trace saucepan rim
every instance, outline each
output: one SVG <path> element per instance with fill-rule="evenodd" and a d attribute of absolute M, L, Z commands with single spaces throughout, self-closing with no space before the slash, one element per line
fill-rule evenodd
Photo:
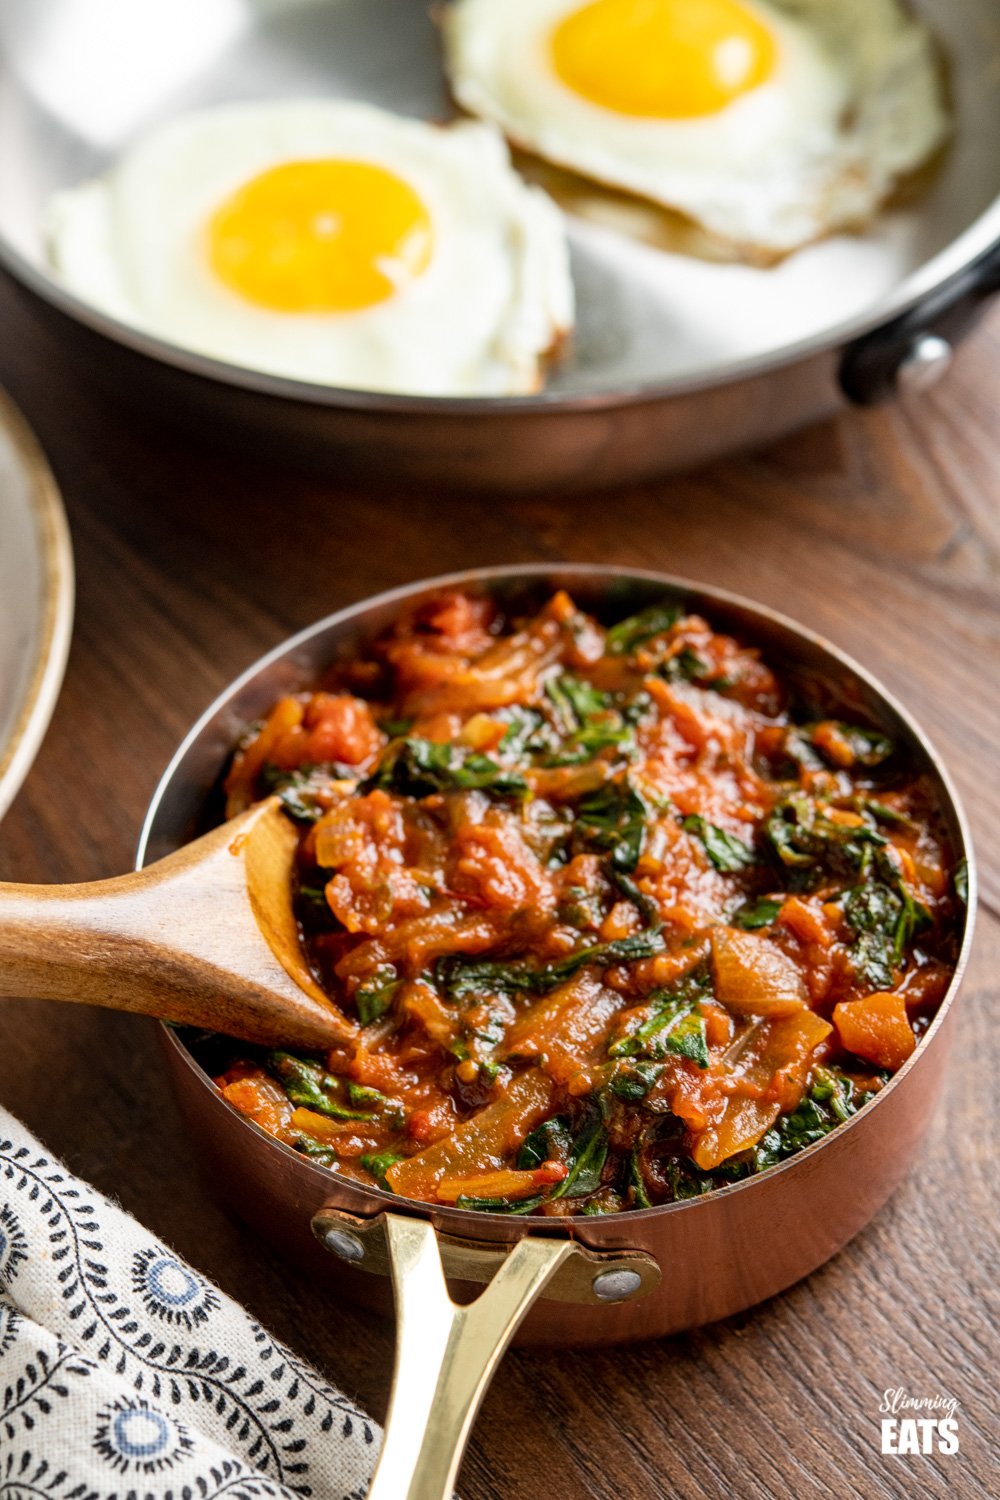
<path fill-rule="evenodd" d="M 956 860 L 967 860 L 968 894 L 962 943 L 950 983 L 931 1024 L 908 1060 L 864 1108 L 819 1141 L 765 1171 L 691 1199 L 620 1212 L 598 1222 L 624 1231 L 637 1219 L 696 1210 L 754 1189 L 804 1165 L 834 1140 L 841 1140 L 906 1081 L 940 1034 L 962 984 L 974 936 L 977 899 L 976 859 L 967 817 L 952 779 L 928 736 L 890 692 L 866 668 L 817 633 L 776 610 L 729 590 L 655 570 L 596 564 L 544 562 L 462 570 L 401 585 L 353 603 L 300 630 L 263 655 L 222 690 L 194 724 L 176 750 L 153 793 L 142 828 L 136 856 L 136 869 L 143 868 L 159 810 L 187 755 L 231 699 L 262 674 L 320 635 L 350 625 L 359 615 L 448 587 L 529 583 L 573 577 L 595 581 L 652 583 L 677 593 L 741 611 L 790 634 L 869 689 L 881 707 L 900 722 L 912 744 L 923 753 L 942 793 L 941 809 L 957 837 Z M 406 1198 L 351 1180 L 348 1187 L 372 1204 L 372 1216 L 384 1211 L 431 1217 L 442 1231 L 456 1233 L 467 1239 L 483 1239 L 483 1220 L 510 1230 L 511 1239 L 527 1234 L 582 1236 L 573 1217 L 552 1219 L 489 1214 Z M 250 1121 L 225 1101 L 208 1075 L 170 1025 L 160 1022 L 161 1032 L 222 1110 L 229 1111 L 298 1169 L 314 1174 L 319 1193 L 326 1178 L 331 1179 L 328 1197 L 336 1193 L 337 1175 L 309 1160 Z M 592 1237 L 594 1221 L 587 1221 L 587 1241 Z"/>

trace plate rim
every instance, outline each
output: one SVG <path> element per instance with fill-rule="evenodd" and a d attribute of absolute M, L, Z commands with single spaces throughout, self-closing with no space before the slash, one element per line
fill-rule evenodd
<path fill-rule="evenodd" d="M 75 604 L 75 573 L 70 533 L 60 491 L 40 442 L 12 398 L 0 386 L 0 427 L 27 479 L 28 503 L 34 520 L 42 567 L 41 630 L 32 670 L 17 718 L 6 743 L 0 745 L 0 820 L 4 816 L 21 787 L 39 751 L 59 695 L 68 659 Z"/>

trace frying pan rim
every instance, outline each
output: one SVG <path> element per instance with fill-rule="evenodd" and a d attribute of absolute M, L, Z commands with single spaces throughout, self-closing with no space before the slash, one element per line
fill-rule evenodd
<path fill-rule="evenodd" d="M 532 418 L 642 406 L 749 381 L 833 352 L 910 312 L 1000 243 L 1000 194 L 972 222 L 869 309 L 820 332 L 764 352 L 705 366 L 689 375 L 611 385 L 603 389 L 562 394 L 544 390 L 528 396 L 474 397 L 435 397 L 376 392 L 318 384 L 259 371 L 201 354 L 147 333 L 97 309 L 61 285 L 57 279 L 20 252 L 4 234 L 0 233 L 0 267 L 29 291 L 74 322 L 139 355 L 182 373 L 255 394 L 332 410 L 410 418 L 517 415 Z"/>
<path fill-rule="evenodd" d="M 976 858 L 967 816 L 953 780 L 931 740 L 889 690 L 852 656 L 782 612 L 730 590 L 657 570 L 588 563 L 533 562 L 460 570 L 403 584 L 352 603 L 303 628 L 265 653 L 223 688 L 182 739 L 156 786 L 145 815 L 135 859 L 135 869 L 142 869 L 160 805 L 189 751 L 230 700 L 276 663 L 288 658 L 318 635 L 350 624 L 358 615 L 450 586 L 541 580 L 564 573 L 610 582 L 634 580 L 662 585 L 664 589 L 743 611 L 789 632 L 862 682 L 901 723 L 912 741 L 924 751 L 942 794 L 941 810 L 957 832 L 956 864 L 965 857 L 968 871 L 968 897 L 962 942 L 950 983 L 931 1023 L 902 1067 L 865 1107 L 812 1145 L 761 1172 L 694 1198 L 618 1213 L 597 1222 L 626 1229 L 636 1219 L 691 1211 L 750 1190 L 804 1165 L 833 1140 L 843 1140 L 848 1132 L 908 1079 L 940 1034 L 960 991 L 974 938 L 978 890 Z M 521 1234 L 569 1235 L 587 1242 L 577 1215 L 555 1220 L 514 1215 L 491 1215 L 405 1198 L 351 1180 L 351 1189 L 373 1202 L 372 1218 L 383 1211 L 433 1217 L 442 1232 L 453 1232 L 465 1239 L 484 1239 L 474 1231 L 487 1217 L 494 1225 L 515 1226 Z M 337 1174 L 310 1161 L 248 1119 L 223 1098 L 208 1075 L 170 1025 L 160 1021 L 158 1029 L 216 1103 L 302 1170 L 335 1179 Z"/>

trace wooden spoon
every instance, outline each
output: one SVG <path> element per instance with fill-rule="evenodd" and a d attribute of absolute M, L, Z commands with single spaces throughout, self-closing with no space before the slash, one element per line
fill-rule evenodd
<path fill-rule="evenodd" d="M 292 869 L 297 832 L 273 797 L 140 872 L 99 882 L 48 886 L 0 884 L 0 996 L 55 999 L 94 1004 L 216 1031 L 256 1043 L 322 1050 L 348 1039 L 357 1031 L 319 987 L 304 958 L 292 904 Z"/>

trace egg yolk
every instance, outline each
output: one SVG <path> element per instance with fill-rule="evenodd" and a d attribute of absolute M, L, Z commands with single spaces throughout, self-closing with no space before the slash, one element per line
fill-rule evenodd
<path fill-rule="evenodd" d="M 354 160 L 318 159 L 284 163 L 264 171 L 240 187 L 212 216 L 208 225 L 209 259 L 215 273 L 227 287 L 257 306 L 288 313 L 338 313 L 358 310 L 384 302 L 417 278 L 428 267 L 433 245 L 433 225 L 426 205 L 407 182 L 381 166 Z"/>
<path fill-rule="evenodd" d="M 551 35 L 552 58 L 557 75 L 573 92 L 606 109 L 628 116 L 674 120 L 710 116 L 769 79 L 777 63 L 777 44 L 771 30 L 738 0 L 594 0 L 566 16 Z"/>

